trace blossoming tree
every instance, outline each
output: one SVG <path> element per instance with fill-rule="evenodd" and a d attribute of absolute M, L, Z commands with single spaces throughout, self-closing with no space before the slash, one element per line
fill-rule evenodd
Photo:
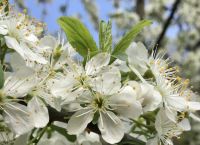
<path fill-rule="evenodd" d="M 13 7 L 9 6 L 8 2 L 3 0 L 0 4 L 0 47 L 1 58 L 0 73 L 0 139 L 2 144 L 26 144 L 30 145 L 63 144 L 71 145 L 84 144 L 120 144 L 149 145 L 173 145 L 173 137 L 178 137 L 183 131 L 187 131 L 191 130 L 189 118 L 197 118 L 194 113 L 200 109 L 200 103 L 195 100 L 195 94 L 188 88 L 188 79 L 181 79 L 178 73 L 178 68 L 172 65 L 171 60 L 165 57 L 165 51 L 148 50 L 141 42 L 134 42 L 134 38 L 142 31 L 144 27 L 148 27 L 152 22 L 148 20 L 142 20 L 131 28 L 114 47 L 111 32 L 112 23 L 101 21 L 99 25 L 99 45 L 96 44 L 87 28 L 77 19 L 70 17 L 62 17 L 58 19 L 58 23 L 65 33 L 68 41 L 62 38 L 60 33 L 57 38 L 48 34 L 43 34 L 44 25 L 35 19 L 31 18 L 25 13 L 17 12 Z"/>

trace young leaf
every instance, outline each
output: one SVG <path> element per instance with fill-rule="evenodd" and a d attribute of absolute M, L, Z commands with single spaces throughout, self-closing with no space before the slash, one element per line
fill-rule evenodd
<path fill-rule="evenodd" d="M 98 48 L 97 48 L 96 44 L 87 28 L 81 23 L 78 19 L 70 17 L 60 17 L 57 21 L 66 34 L 67 38 L 70 43 L 76 50 L 78 52 L 83 56 L 86 61 L 87 57 L 91 58 L 94 53 L 95 55 L 95 52 L 98 52 Z"/>
<path fill-rule="evenodd" d="M 101 21 L 99 29 L 99 42 L 100 50 L 103 52 L 111 52 L 112 50 L 112 35 L 111 28 L 112 30 L 112 25 L 111 21 L 108 21 L 107 25 L 104 21 Z"/>
<path fill-rule="evenodd" d="M 119 54 L 124 53 L 125 53 L 126 50 L 135 37 L 137 36 L 144 27 L 150 25 L 151 23 L 151 21 L 147 20 L 143 20 L 134 26 L 132 28 L 120 41 L 115 47 L 112 53 L 112 54 L 113 57 L 111 61 L 113 62 L 115 59 L 115 57 L 121 59 L 118 57 L 122 56 Z"/>
<path fill-rule="evenodd" d="M 4 85 L 4 74 L 2 65 L 0 63 L 0 90 Z"/>

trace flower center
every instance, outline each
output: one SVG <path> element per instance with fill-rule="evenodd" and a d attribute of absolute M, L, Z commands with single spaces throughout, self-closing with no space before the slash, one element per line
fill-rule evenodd
<path fill-rule="evenodd" d="M 95 109 L 100 110 L 104 109 L 106 106 L 106 101 L 104 97 L 105 96 L 99 95 L 101 94 L 96 94 L 94 100 L 93 101 L 93 105 Z"/>
<path fill-rule="evenodd" d="M 88 86 L 87 82 L 88 78 L 86 75 L 83 74 L 81 75 L 80 76 L 76 78 L 79 82 L 82 87 L 87 88 Z"/>

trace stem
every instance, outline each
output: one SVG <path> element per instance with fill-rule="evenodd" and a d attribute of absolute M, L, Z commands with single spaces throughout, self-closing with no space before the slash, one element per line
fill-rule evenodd
<path fill-rule="evenodd" d="M 145 0 L 137 0 L 136 5 L 136 11 L 138 15 L 139 15 L 141 20 L 144 18 L 145 14 L 144 6 L 145 4 Z"/>
<path fill-rule="evenodd" d="M 144 127 L 150 130 L 154 129 L 153 128 L 153 126 L 147 125 L 144 124 L 136 120 L 132 119 L 132 121 L 140 126 Z"/>
<path fill-rule="evenodd" d="M 29 141 L 28 145 L 33 145 L 34 142 L 34 145 L 38 145 L 37 144 L 40 140 L 46 131 L 49 125 L 47 125 L 47 126 L 38 131 L 39 132 L 36 137 L 35 137 L 31 140 Z"/>
<path fill-rule="evenodd" d="M 159 45 L 160 45 L 163 39 L 168 28 L 171 23 L 171 21 L 172 21 L 176 11 L 177 10 L 179 5 L 181 2 L 181 0 L 176 0 L 173 5 L 173 7 L 169 16 L 164 24 L 163 29 L 156 42 L 154 46 L 155 56 L 156 54 L 158 44 Z"/>
<path fill-rule="evenodd" d="M 1 61 L 2 66 L 4 63 L 5 58 L 7 50 L 7 47 L 6 46 L 2 46 L 1 49 L 1 51 L 0 51 L 2 54 L 0 55 Z"/>

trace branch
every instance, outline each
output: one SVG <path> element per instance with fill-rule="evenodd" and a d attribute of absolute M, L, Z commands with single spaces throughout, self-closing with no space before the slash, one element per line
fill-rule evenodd
<path fill-rule="evenodd" d="M 168 28 L 171 23 L 171 21 L 172 21 L 176 11 L 177 10 L 179 5 L 181 2 L 181 0 L 176 0 L 173 5 L 171 12 L 169 16 L 164 24 L 163 29 L 158 38 L 154 46 L 154 51 L 156 51 L 157 47 L 157 46 L 161 44 L 166 32 Z"/>
<path fill-rule="evenodd" d="M 144 5 L 145 4 L 144 0 L 137 0 L 136 7 L 136 13 L 139 15 L 140 19 L 143 19 L 145 14 Z"/>

